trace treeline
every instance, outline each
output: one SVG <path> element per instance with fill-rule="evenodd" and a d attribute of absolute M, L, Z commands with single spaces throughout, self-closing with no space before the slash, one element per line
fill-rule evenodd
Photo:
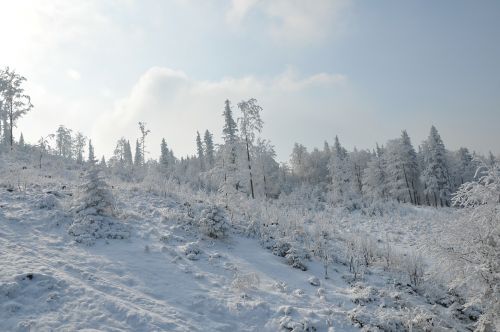
<path fill-rule="evenodd" d="M 298 189 L 317 192 L 318 199 L 355 209 L 366 202 L 394 200 L 419 205 L 450 206 L 452 194 L 464 183 L 473 180 L 480 159 L 491 165 L 497 161 L 491 152 L 486 158 L 464 148 L 454 151 L 447 150 L 436 128 L 432 125 L 428 138 L 415 149 L 407 132 L 403 130 L 401 136 L 371 150 L 359 150 L 347 151 L 336 136 L 332 146 L 326 141 L 322 149 L 315 148 L 311 151 L 301 144 L 295 142 L 289 163 L 278 163 L 273 145 L 261 136 L 263 124 L 261 117 L 262 108 L 254 98 L 237 103 L 237 116 L 230 101 L 225 101 L 222 110 L 224 125 L 222 129 L 222 144 L 215 145 L 212 132 L 206 130 L 194 136 L 196 155 L 177 158 L 164 138 L 159 144 L 160 156 L 157 160 L 148 157 L 147 137 L 150 132 L 145 122 L 138 122 L 138 134 L 134 141 L 123 137 L 118 140 L 112 156 L 106 161 L 104 155 L 98 162 L 91 140 L 80 132 L 75 132 L 61 125 L 56 132 L 40 138 L 37 144 L 30 146 L 38 155 L 38 167 L 42 167 L 43 155 L 54 155 L 81 165 L 97 163 L 110 174 L 117 176 L 124 181 L 139 182 L 145 179 L 169 180 L 189 184 L 196 189 L 221 192 L 227 196 L 237 194 L 254 198 L 275 198 Z M 25 95 L 22 85 L 26 79 L 7 68 L 0 72 L 0 132 L 1 142 L 12 150 L 14 146 L 25 147 L 22 133 L 18 143 L 13 140 L 13 129 L 18 119 L 33 107 L 29 96 Z"/>

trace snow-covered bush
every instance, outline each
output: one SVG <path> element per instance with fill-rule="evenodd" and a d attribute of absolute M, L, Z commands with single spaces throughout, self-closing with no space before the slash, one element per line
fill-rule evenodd
<path fill-rule="evenodd" d="M 484 165 L 480 167 L 476 173 L 476 178 L 479 177 L 478 181 L 463 184 L 453 198 L 453 204 L 464 208 L 463 216 L 452 229 L 447 230 L 449 234 L 444 240 L 445 245 L 437 244 L 444 254 L 443 262 L 452 272 L 453 277 L 452 284 L 453 288 L 462 288 L 469 296 L 469 304 L 479 304 L 485 313 L 479 319 L 477 329 L 483 331 L 494 330 L 494 326 L 500 326 L 500 267 L 500 164 L 490 166 Z"/>
<path fill-rule="evenodd" d="M 409 278 L 411 284 L 415 286 L 419 286 L 423 280 L 425 269 L 424 262 L 423 258 L 421 254 L 414 252 L 410 252 L 407 256 L 404 261 L 404 268 Z"/>
<path fill-rule="evenodd" d="M 201 249 L 196 242 L 190 242 L 180 247 L 181 250 L 187 258 L 191 260 L 199 260 L 199 255 L 203 254 Z"/>
<path fill-rule="evenodd" d="M 229 226 L 225 215 L 223 210 L 219 207 L 214 205 L 205 209 L 202 213 L 202 216 L 199 221 L 199 225 L 202 232 L 210 237 L 218 239 L 223 238 L 227 236 L 229 230 Z"/>
<path fill-rule="evenodd" d="M 231 284 L 232 287 L 239 290 L 244 290 L 252 288 L 258 288 L 260 285 L 260 280 L 259 276 L 255 273 L 238 273 L 238 271 L 235 275 L 233 280 Z"/>
<path fill-rule="evenodd" d="M 88 170 L 76 199 L 75 205 L 73 209 L 75 217 L 69 228 L 69 234 L 75 236 L 75 240 L 80 243 L 84 243 L 88 245 L 92 245 L 96 239 L 102 238 L 115 239 L 124 239 L 130 237 L 130 231 L 120 221 L 115 218 L 114 198 L 107 184 L 101 175 L 99 170 L 96 166 Z"/>

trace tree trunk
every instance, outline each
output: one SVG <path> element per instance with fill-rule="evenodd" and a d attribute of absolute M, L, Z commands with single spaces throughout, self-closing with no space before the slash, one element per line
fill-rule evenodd
<path fill-rule="evenodd" d="M 10 149 L 12 152 L 13 148 L 13 103 L 11 99 L 10 104 L 9 121 L 10 122 L 9 126 L 10 134 Z"/>

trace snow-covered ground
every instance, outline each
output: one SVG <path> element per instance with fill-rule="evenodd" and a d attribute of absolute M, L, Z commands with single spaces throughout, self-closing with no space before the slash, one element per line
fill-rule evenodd
<path fill-rule="evenodd" d="M 195 223 L 201 211 L 208 203 L 194 199 L 190 202 L 172 193 L 162 196 L 131 187 L 113 188 L 117 204 L 117 218 L 131 231 L 129 239 L 99 239 L 92 247 L 76 242 L 67 231 L 74 217 L 70 210 L 76 190 L 76 183 L 61 178 L 35 182 L 43 184 L 0 188 L 0 331 L 281 331 L 355 331 L 360 329 L 393 331 L 416 330 L 465 330 L 471 323 L 466 315 L 460 315 L 456 303 L 438 288 L 422 290 L 410 285 L 401 274 L 384 270 L 382 264 L 375 265 L 363 272 L 363 278 L 354 280 L 347 264 L 338 259 L 331 264 L 329 280 L 323 279 L 323 265 L 315 258 L 306 261 L 307 271 L 292 268 L 281 258 L 263 247 L 256 238 L 246 236 L 236 227 L 230 227 L 229 235 L 223 239 L 215 239 L 202 235 Z M 419 238 L 435 231 L 438 217 L 450 213 L 417 208 L 403 217 L 390 219 L 353 216 L 338 222 L 346 232 L 361 229 L 379 239 L 391 238 L 394 245 L 404 247 L 418 246 Z"/>

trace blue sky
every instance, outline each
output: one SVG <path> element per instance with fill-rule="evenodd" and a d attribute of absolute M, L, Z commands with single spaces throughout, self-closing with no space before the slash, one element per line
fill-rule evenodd
<path fill-rule="evenodd" d="M 28 90 L 36 109 L 18 124 L 29 141 L 56 130 L 59 123 L 83 132 L 95 141 L 97 153 L 109 155 L 117 139 L 124 136 L 134 141 L 138 136 L 137 121 L 147 121 L 152 131 L 149 141 L 152 156 L 158 155 L 160 138 L 164 136 L 177 155 L 193 154 L 195 131 L 209 129 L 220 138 L 223 102 L 227 97 L 235 104 L 242 99 L 256 97 L 264 109 L 264 136 L 274 143 L 280 159 L 287 160 L 295 140 L 311 148 L 333 140 L 336 134 L 347 147 L 369 148 L 399 135 L 401 129 L 407 129 L 416 146 L 425 138 L 432 124 L 436 125 L 448 147 L 454 149 L 464 145 L 481 152 L 493 151 L 499 154 L 500 130 L 500 1 L 468 1 L 234 0 L 218 1 L 175 0 L 167 1 L 111 0 L 107 1 L 22 0 L 0 2 L 0 38 L 5 41 L 0 57 L 0 64 L 12 66 L 29 79 Z"/>

